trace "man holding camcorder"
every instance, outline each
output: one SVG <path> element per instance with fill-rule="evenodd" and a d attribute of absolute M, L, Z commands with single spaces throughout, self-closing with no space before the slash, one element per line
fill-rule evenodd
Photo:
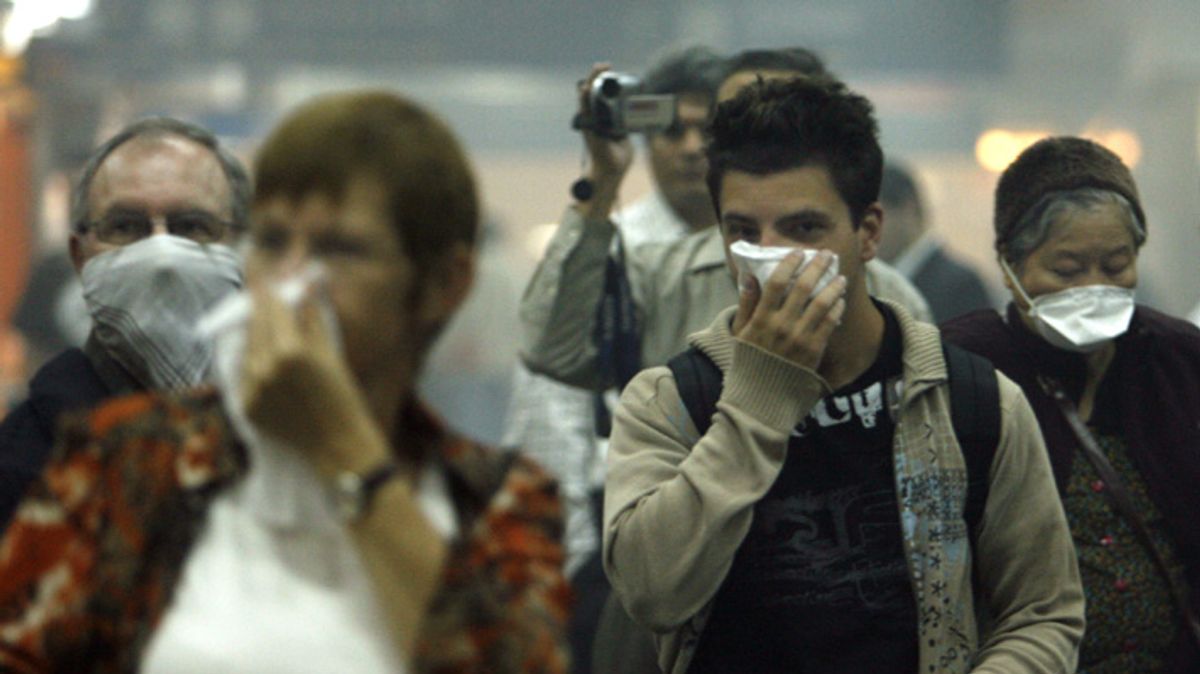
<path fill-rule="evenodd" d="M 581 80 L 578 92 L 582 109 L 574 124 L 619 140 L 594 142 L 590 173 L 572 190 L 594 209 L 607 232 L 601 237 L 589 237 L 581 254 L 599 273 L 584 281 L 594 293 L 581 308 L 603 323 L 614 325 L 618 312 L 625 311 L 626 340 L 618 349 L 610 331 L 605 362 L 622 361 L 627 377 L 638 367 L 636 337 L 631 321 L 632 301 L 628 294 L 599 293 L 606 280 L 625 278 L 620 265 L 621 252 L 648 244 L 676 241 L 695 231 L 709 229 L 716 223 L 704 180 L 706 167 L 702 134 L 710 116 L 721 60 L 710 50 L 698 47 L 668 54 L 656 62 L 641 81 L 597 67 L 589 78 Z M 607 424 L 607 408 L 599 391 L 565 384 L 517 365 L 504 446 L 520 447 L 557 476 L 566 506 L 566 569 L 578 593 L 571 633 L 575 673 L 590 672 L 592 635 L 596 632 L 596 619 L 609 589 L 599 561 L 599 495 L 602 487 L 604 439 L 596 433 Z M 644 133 L 647 159 L 656 190 L 611 216 L 616 229 L 607 220 L 617 200 L 617 190 L 634 156 L 627 133 Z M 585 224 L 575 209 L 569 209 L 564 226 L 579 231 Z M 596 316 L 600 297 L 606 298 L 607 319 Z M 653 650 L 646 644 L 650 666 L 653 670 Z M 590 332 L 583 338 L 592 344 L 594 335 Z M 596 388 L 616 382 L 610 379 Z"/>

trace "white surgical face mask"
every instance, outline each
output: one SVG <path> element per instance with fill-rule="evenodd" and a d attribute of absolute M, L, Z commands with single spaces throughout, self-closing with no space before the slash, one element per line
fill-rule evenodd
<path fill-rule="evenodd" d="M 1001 265 L 1020 295 L 1029 305 L 1028 315 L 1032 320 L 1038 333 L 1049 343 L 1059 348 L 1084 353 L 1094 351 L 1127 331 L 1135 306 L 1133 289 L 1107 285 L 1095 285 L 1075 287 L 1052 293 L 1030 298 L 1007 263 L 1001 258 Z"/>
<path fill-rule="evenodd" d="M 94 324 L 93 334 L 103 350 L 143 385 L 152 389 L 171 389 L 195 386 L 207 376 L 212 358 L 211 342 L 196 331 L 197 320 L 224 296 L 242 287 L 243 281 L 240 258 L 228 246 L 217 244 L 203 245 L 182 237 L 166 234 L 151 236 L 132 244 L 96 255 L 85 264 L 81 273 L 84 297 Z"/>
<path fill-rule="evenodd" d="M 789 292 L 794 285 L 796 277 L 815 260 L 819 251 L 812 249 L 803 249 L 788 247 L 764 247 L 743 241 L 735 241 L 729 248 L 738 272 L 751 274 L 758 280 L 760 288 L 764 287 L 768 279 L 777 267 L 788 255 L 799 251 L 803 253 L 803 260 L 796 270 L 788 287 Z M 810 295 L 815 296 L 838 276 L 839 260 L 835 254 L 830 265 L 819 280 Z"/>

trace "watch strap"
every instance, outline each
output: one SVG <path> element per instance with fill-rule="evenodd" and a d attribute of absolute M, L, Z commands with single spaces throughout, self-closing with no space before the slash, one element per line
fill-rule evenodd
<path fill-rule="evenodd" d="M 360 474 L 350 471 L 345 471 L 338 476 L 338 488 L 343 503 L 342 516 L 348 521 L 357 521 L 369 512 L 379 489 L 400 473 L 400 464 L 393 460 L 389 460 Z"/>

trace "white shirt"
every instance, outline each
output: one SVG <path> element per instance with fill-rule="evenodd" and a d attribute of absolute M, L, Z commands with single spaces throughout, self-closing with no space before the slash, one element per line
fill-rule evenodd
<path fill-rule="evenodd" d="M 614 214 L 612 219 L 619 229 L 625 247 L 629 249 L 648 243 L 667 243 L 683 237 L 690 233 L 690 226 L 676 214 L 658 190 L 654 190 L 642 199 Z"/>
<path fill-rule="evenodd" d="M 146 674 L 294 674 L 344 672 L 363 674 L 407 672 L 405 660 L 397 651 L 370 580 L 345 527 L 335 520 L 330 503 L 313 476 L 313 486 L 303 507 L 272 510 L 264 496 L 287 491 L 301 483 L 293 473 L 277 483 L 263 469 L 253 470 L 261 479 L 247 480 L 217 497 L 210 508 L 205 529 L 189 555 L 177 593 L 148 646 L 141 670 Z M 452 512 L 442 471 L 429 467 L 419 485 L 423 509 L 443 534 L 447 533 L 443 512 Z M 304 511 L 315 519 L 307 521 L 293 518 Z"/>

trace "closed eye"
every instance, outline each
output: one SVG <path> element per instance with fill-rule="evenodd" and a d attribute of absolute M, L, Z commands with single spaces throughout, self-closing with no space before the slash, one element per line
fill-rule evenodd
<path fill-rule="evenodd" d="M 1111 276 L 1115 276 L 1124 272 L 1132 262 L 1133 257 L 1123 252 L 1114 256 L 1110 256 L 1104 260 L 1102 267 L 1105 274 Z"/>

